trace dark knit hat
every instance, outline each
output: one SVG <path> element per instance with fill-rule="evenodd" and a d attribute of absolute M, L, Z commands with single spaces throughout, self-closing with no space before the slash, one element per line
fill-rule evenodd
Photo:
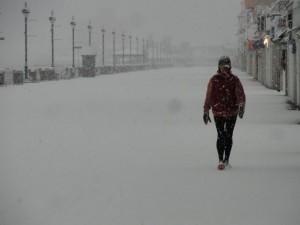
<path fill-rule="evenodd" d="M 230 68 L 231 68 L 231 61 L 229 57 L 227 56 L 223 56 L 219 59 L 218 66 L 220 67 L 224 66 Z"/>

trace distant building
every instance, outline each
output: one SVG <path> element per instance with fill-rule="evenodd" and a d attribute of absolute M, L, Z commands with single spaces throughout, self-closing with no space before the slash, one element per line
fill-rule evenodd
<path fill-rule="evenodd" d="M 244 4 L 246 9 L 253 9 L 257 6 L 259 5 L 262 6 L 271 6 L 272 3 L 276 1 L 277 0 L 244 0 Z"/>
<path fill-rule="evenodd" d="M 286 94 L 289 101 L 300 109 L 300 53 L 299 49 L 300 43 L 300 0 L 245 0 L 241 9 L 241 13 L 238 17 L 239 21 L 238 36 L 239 34 L 239 49 L 238 54 L 239 64 L 239 68 L 245 71 L 267 87 L 280 91 Z"/>

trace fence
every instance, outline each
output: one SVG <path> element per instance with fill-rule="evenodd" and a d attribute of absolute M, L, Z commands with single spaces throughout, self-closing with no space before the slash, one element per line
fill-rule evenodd
<path fill-rule="evenodd" d="M 18 69 L 12 70 L 9 69 L 5 70 L 0 70 L 0 85 L 22 84 L 25 82 L 39 82 L 56 80 L 63 79 L 70 79 L 78 77 L 85 77 L 84 73 L 84 69 L 82 67 L 76 68 L 61 68 L 45 67 L 40 68 L 29 68 L 28 72 L 29 76 L 28 81 L 25 81 L 23 71 Z M 174 65 L 171 63 L 162 63 L 160 64 L 140 64 L 118 65 L 114 65 L 116 66 L 111 65 L 96 67 L 95 70 L 95 75 L 99 75 L 119 73 L 123 73 L 133 71 L 156 69 L 171 67 Z"/>

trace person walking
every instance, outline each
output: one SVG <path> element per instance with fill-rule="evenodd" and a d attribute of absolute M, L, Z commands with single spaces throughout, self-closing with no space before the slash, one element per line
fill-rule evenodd
<path fill-rule="evenodd" d="M 237 76 L 232 74 L 231 69 L 231 59 L 227 56 L 222 56 L 219 60 L 218 65 L 218 69 L 217 74 L 210 78 L 207 88 L 206 96 L 204 104 L 204 109 L 203 120 L 206 125 L 211 121 L 209 111 L 211 108 L 214 119 L 217 132 L 217 141 L 216 145 L 218 153 L 219 162 L 218 169 L 222 170 L 227 167 L 231 167 L 229 161 L 231 151 L 233 143 L 232 137 L 238 115 L 242 119 L 244 115 L 246 99 L 243 86 L 240 80 Z"/>

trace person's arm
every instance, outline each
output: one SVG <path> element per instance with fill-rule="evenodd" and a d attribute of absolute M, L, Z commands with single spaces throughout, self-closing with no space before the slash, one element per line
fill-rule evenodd
<path fill-rule="evenodd" d="M 208 122 L 212 122 L 211 121 L 209 114 L 209 111 L 211 107 L 211 102 L 212 86 L 212 79 L 211 79 L 208 84 L 207 89 L 206 96 L 204 104 L 204 109 L 203 120 L 206 125 Z"/>
<path fill-rule="evenodd" d="M 209 111 L 211 108 L 212 92 L 212 79 L 211 79 L 208 84 L 207 87 L 206 96 L 204 104 L 204 111 Z"/>
<path fill-rule="evenodd" d="M 236 95 L 238 110 L 238 115 L 240 118 L 244 118 L 243 117 L 245 110 L 246 98 L 243 86 L 239 79 L 237 77 L 236 86 Z"/>

